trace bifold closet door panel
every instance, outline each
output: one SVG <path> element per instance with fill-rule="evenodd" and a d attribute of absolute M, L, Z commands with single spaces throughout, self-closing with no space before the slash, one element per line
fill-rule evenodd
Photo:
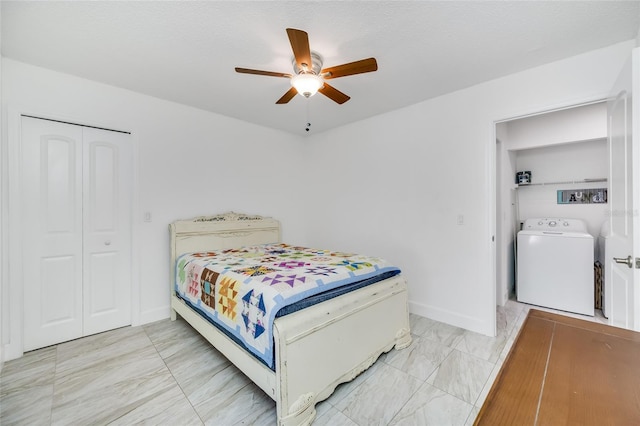
<path fill-rule="evenodd" d="M 22 282 L 10 284 L 22 286 L 24 304 L 23 331 L 23 350 L 27 351 L 131 324 L 131 264 L 132 148 L 129 134 L 28 117 L 22 117 L 21 156 Z"/>
<path fill-rule="evenodd" d="M 83 247 L 82 190 L 82 128 L 55 122 L 23 117 L 21 138 L 22 258 L 22 283 L 24 306 L 24 352 L 82 336 L 83 325 L 82 280 Z"/>
<path fill-rule="evenodd" d="M 84 232 L 84 334 L 88 335 L 131 324 L 131 200 L 132 172 L 130 135 L 122 133 L 91 128 L 83 128 L 84 161 L 84 196 L 83 200 Z"/>

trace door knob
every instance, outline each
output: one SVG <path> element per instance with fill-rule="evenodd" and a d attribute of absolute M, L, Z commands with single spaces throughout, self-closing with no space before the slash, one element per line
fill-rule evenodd
<path fill-rule="evenodd" d="M 622 264 L 626 264 L 629 268 L 633 268 L 633 260 L 632 256 L 628 256 L 627 258 L 617 258 L 615 257 L 613 258 L 616 263 Z"/>

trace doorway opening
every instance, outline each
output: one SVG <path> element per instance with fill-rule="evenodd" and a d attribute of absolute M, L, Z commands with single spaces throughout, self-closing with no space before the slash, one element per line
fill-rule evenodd
<path fill-rule="evenodd" d="M 584 221 L 595 242 L 599 240 L 604 223 L 608 221 L 608 203 L 604 202 L 586 202 L 563 202 L 559 194 L 579 194 L 600 191 L 605 197 L 608 190 L 609 167 L 607 137 L 607 109 L 605 101 L 600 101 L 508 120 L 496 123 L 496 269 L 496 304 L 503 307 L 508 300 L 517 300 L 517 234 L 521 229 L 525 220 L 531 218 L 574 218 Z M 594 246 L 594 259 L 599 256 L 597 242 Z M 594 305 L 596 300 L 594 289 Z"/>

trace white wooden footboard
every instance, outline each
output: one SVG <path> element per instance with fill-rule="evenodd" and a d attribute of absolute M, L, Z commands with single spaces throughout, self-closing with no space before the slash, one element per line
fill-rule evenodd
<path fill-rule="evenodd" d="M 373 364 L 380 355 L 394 347 L 401 349 L 408 346 L 411 341 L 407 303 L 407 287 L 403 277 L 395 277 L 277 319 L 274 325 L 274 336 L 276 344 L 276 383 L 278 424 L 284 426 L 310 424 L 315 416 L 315 404 L 329 397 L 340 383 L 350 381 Z"/>

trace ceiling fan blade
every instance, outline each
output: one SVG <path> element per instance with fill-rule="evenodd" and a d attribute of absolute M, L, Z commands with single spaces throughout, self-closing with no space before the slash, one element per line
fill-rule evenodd
<path fill-rule="evenodd" d="M 343 104 L 350 99 L 350 97 L 331 86 L 325 82 L 323 87 L 318 90 L 321 93 L 334 101 L 339 104 Z"/>
<path fill-rule="evenodd" d="M 259 75 L 268 76 L 292 78 L 291 74 L 258 70 L 243 68 L 236 67 L 235 70 L 236 72 L 241 73 Z"/>
<path fill-rule="evenodd" d="M 368 58 L 365 59 L 349 63 L 328 68 L 322 69 L 320 73 L 324 79 L 329 79 L 347 76 L 357 74 L 376 71 L 378 69 L 376 58 Z"/>
<path fill-rule="evenodd" d="M 276 104 L 285 104 L 289 102 L 298 92 L 297 91 L 294 87 L 291 87 L 277 102 L 276 100 Z"/>
<path fill-rule="evenodd" d="M 302 70 L 311 70 L 313 66 L 309 44 L 308 35 L 305 31 L 289 28 L 286 29 L 288 35 L 295 59 L 298 66 Z"/>

